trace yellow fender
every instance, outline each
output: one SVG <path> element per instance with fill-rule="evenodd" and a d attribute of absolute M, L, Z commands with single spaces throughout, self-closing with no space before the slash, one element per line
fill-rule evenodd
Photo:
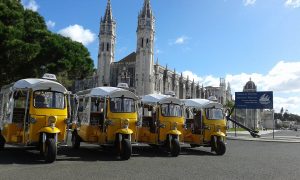
<path fill-rule="evenodd" d="M 167 134 L 176 135 L 181 135 L 182 133 L 180 131 L 176 130 L 170 130 L 172 131 L 168 131 Z"/>
<path fill-rule="evenodd" d="M 50 127 L 44 127 L 42 128 L 37 132 L 42 133 L 57 134 L 61 132 L 57 127 L 52 127 L 54 128 Z"/>
<path fill-rule="evenodd" d="M 210 136 L 216 136 L 223 137 L 227 136 L 222 132 L 214 132 L 210 134 L 212 135 Z"/>
<path fill-rule="evenodd" d="M 133 132 L 131 129 L 122 128 L 124 129 L 118 129 L 116 132 L 116 134 L 126 134 L 130 135 L 134 133 Z"/>

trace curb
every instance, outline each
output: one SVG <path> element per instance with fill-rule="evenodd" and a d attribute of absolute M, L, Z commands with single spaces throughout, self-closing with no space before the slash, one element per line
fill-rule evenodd
<path fill-rule="evenodd" d="M 249 141 L 264 142 L 271 142 L 286 143 L 300 143 L 300 139 L 288 139 L 290 140 L 284 139 L 273 139 L 257 138 L 253 138 L 237 137 L 227 137 L 228 140 L 234 140 Z"/>

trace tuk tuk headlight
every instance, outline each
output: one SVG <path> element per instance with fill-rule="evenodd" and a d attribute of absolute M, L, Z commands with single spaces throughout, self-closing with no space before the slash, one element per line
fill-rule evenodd
<path fill-rule="evenodd" d="M 57 120 L 56 117 L 52 116 L 51 115 L 48 119 L 48 124 L 52 126 L 54 125 L 52 124 L 55 124 Z"/>
<path fill-rule="evenodd" d="M 210 127 L 208 125 L 204 125 L 204 129 L 209 130 L 210 130 Z"/>
<path fill-rule="evenodd" d="M 128 129 L 129 125 L 129 119 L 125 119 L 124 121 L 123 119 L 123 128 L 124 128 Z"/>
<path fill-rule="evenodd" d="M 164 124 L 160 124 L 159 127 L 162 128 L 166 128 L 166 125 Z"/>
<path fill-rule="evenodd" d="M 106 126 L 113 126 L 113 124 L 112 120 L 106 120 L 105 123 Z"/>
<path fill-rule="evenodd" d="M 35 124 L 37 121 L 35 118 L 31 117 L 30 118 L 30 122 L 31 124 Z"/>

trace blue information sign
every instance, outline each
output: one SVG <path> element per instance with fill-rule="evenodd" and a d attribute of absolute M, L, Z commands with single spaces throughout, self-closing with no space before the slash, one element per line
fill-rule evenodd
<path fill-rule="evenodd" d="M 240 109 L 273 109 L 273 92 L 271 91 L 261 91 L 259 92 L 235 92 L 235 108 Z"/>

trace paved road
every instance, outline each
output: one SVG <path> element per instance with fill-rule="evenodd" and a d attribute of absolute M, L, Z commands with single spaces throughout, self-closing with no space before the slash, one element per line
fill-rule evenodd
<path fill-rule="evenodd" d="M 108 150 L 104 151 L 95 146 L 86 146 L 76 151 L 66 147 L 60 149 L 58 158 L 56 162 L 52 164 L 44 164 L 37 151 L 28 149 L 26 151 L 20 148 L 10 147 L 0 152 L 0 180 L 13 179 L 13 180 L 22 179 L 29 180 L 40 179 L 133 179 L 216 179 L 270 179 L 274 180 L 279 179 L 299 179 L 300 175 L 300 144 L 241 141 L 233 141 L 228 141 L 226 154 L 223 156 L 217 156 L 211 153 L 208 148 L 183 149 L 181 155 L 176 158 L 168 156 L 168 154 L 151 148 L 146 146 L 134 149 L 134 155 L 130 160 L 126 161 L 119 160 Z"/>
<path fill-rule="evenodd" d="M 282 136 L 291 137 L 299 137 L 300 139 L 300 130 L 297 131 L 293 130 L 282 130 L 278 131 L 274 133 L 275 137 L 284 137 Z M 261 136 L 263 137 L 270 137 L 274 135 L 271 133 L 267 134 Z"/>

